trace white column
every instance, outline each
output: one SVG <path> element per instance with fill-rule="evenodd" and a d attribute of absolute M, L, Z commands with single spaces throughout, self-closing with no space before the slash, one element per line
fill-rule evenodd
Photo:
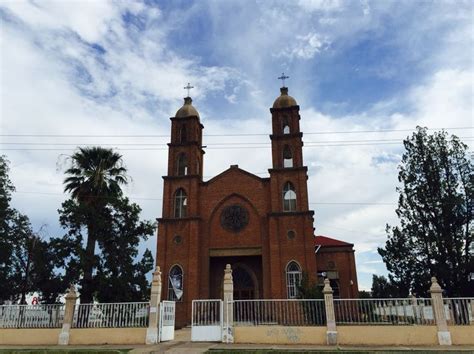
<path fill-rule="evenodd" d="M 69 334 L 71 326 L 74 316 L 74 310 L 75 306 L 78 296 L 72 283 L 68 292 L 65 297 L 66 302 L 65 303 L 65 310 L 62 328 L 58 340 L 58 345 L 68 345 L 69 339 Z"/>
<path fill-rule="evenodd" d="M 149 319 L 149 323 L 146 334 L 146 344 L 157 344 L 159 339 L 158 337 L 159 317 L 159 309 L 161 298 L 161 293 L 162 287 L 160 266 L 157 266 L 155 272 L 153 272 L 152 284 L 151 291 L 150 302 Z"/>
<path fill-rule="evenodd" d="M 429 291 L 431 295 L 432 302 L 432 306 L 437 326 L 438 332 L 438 341 L 440 345 L 452 345 L 451 336 L 447 326 L 446 316 L 444 307 L 444 303 L 442 295 L 442 291 L 443 291 L 437 281 L 436 277 L 432 277 L 431 280 L 432 284 Z"/>
<path fill-rule="evenodd" d="M 327 324 L 327 345 L 337 345 L 337 331 L 335 317 L 333 295 L 333 291 L 328 280 L 327 277 L 324 281 L 324 286 L 323 291 L 325 303 L 325 308 Z"/>
<path fill-rule="evenodd" d="M 227 264 L 224 271 L 223 292 L 223 330 L 222 341 L 225 343 L 233 343 L 233 282 L 231 265 Z"/>

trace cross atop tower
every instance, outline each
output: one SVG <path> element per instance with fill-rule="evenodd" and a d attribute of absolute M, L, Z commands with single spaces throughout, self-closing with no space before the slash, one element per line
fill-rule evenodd
<path fill-rule="evenodd" d="M 189 82 L 187 85 L 187 86 L 184 87 L 184 89 L 186 89 L 188 94 L 187 97 L 190 97 L 190 91 L 193 87 L 194 89 L 194 86 L 191 86 Z"/>
<path fill-rule="evenodd" d="M 278 77 L 279 80 L 282 80 L 282 87 L 285 87 L 285 79 L 288 79 L 289 77 L 290 76 L 285 76 L 284 72 L 283 74 L 282 72 L 282 76 Z"/>

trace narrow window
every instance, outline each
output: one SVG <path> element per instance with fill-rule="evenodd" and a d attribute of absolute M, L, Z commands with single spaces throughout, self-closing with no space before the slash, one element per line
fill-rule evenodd
<path fill-rule="evenodd" d="M 296 209 L 296 195 L 294 187 L 292 183 L 291 182 L 287 182 L 284 186 L 283 191 L 283 211 L 295 211 Z"/>
<path fill-rule="evenodd" d="M 182 188 L 181 188 L 176 191 L 174 199 L 175 207 L 175 211 L 174 216 L 177 218 L 181 218 L 186 217 L 187 207 L 187 196 L 185 192 Z"/>
<path fill-rule="evenodd" d="M 173 301 L 182 301 L 183 289 L 183 272 L 181 266 L 175 264 L 170 270 L 169 274 L 168 283 L 168 300 Z"/>
<path fill-rule="evenodd" d="M 283 116 L 282 125 L 283 134 L 290 134 L 290 129 L 289 125 L 288 116 L 284 115 L 286 116 Z"/>
<path fill-rule="evenodd" d="M 187 133 L 186 128 L 184 125 L 180 127 L 179 134 L 179 141 L 180 143 L 184 143 L 187 142 Z"/>
<path fill-rule="evenodd" d="M 293 160 L 291 148 L 287 145 L 285 145 L 283 151 L 283 164 L 284 168 L 289 168 L 293 167 Z"/>
<path fill-rule="evenodd" d="M 330 279 L 330 285 L 333 291 L 333 297 L 336 298 L 340 298 L 340 292 L 339 281 L 334 279 Z"/>
<path fill-rule="evenodd" d="M 187 158 L 185 153 L 181 153 L 178 155 L 177 164 L 177 175 L 179 176 L 183 176 L 188 174 Z"/>
<path fill-rule="evenodd" d="M 289 262 L 286 268 L 287 291 L 287 294 L 289 299 L 296 298 L 298 294 L 298 285 L 300 284 L 301 280 L 301 270 L 299 266 L 295 261 L 290 261 L 292 262 Z"/>

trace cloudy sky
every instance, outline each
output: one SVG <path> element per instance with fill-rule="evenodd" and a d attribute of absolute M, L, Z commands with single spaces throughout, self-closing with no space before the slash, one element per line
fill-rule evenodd
<path fill-rule="evenodd" d="M 11 177 L 17 189 L 13 199 L 14 206 L 30 217 L 36 231 L 45 224 L 45 237 L 60 235 L 57 210 L 64 199 L 62 183 L 66 157 L 79 145 L 96 144 L 119 148 L 133 180 L 125 192 L 143 208 L 143 218 L 153 219 L 161 215 L 162 178 L 165 174 L 171 117 L 182 104 L 183 86 L 189 82 L 195 87 L 190 93 L 205 125 L 205 180 L 235 164 L 262 177 L 267 176 L 271 161 L 269 138 L 271 119 L 269 108 L 279 93 L 278 77 L 283 71 L 290 76 L 287 86 L 300 105 L 305 144 L 304 157 L 309 169 L 310 207 L 315 210 L 316 233 L 355 243 L 360 288 L 370 288 L 372 273 L 385 274 L 386 270 L 375 249 L 385 243 L 385 223 L 395 224 L 397 168 L 402 152 L 401 140 L 419 124 L 436 130 L 442 128 L 463 138 L 472 147 L 473 127 L 473 3 L 469 1 L 337 1 L 321 0 L 281 1 L 111 1 L 0 1 L 1 117 L 0 150 L 11 162 Z M 154 250 L 157 237 L 152 237 L 146 245 Z"/>

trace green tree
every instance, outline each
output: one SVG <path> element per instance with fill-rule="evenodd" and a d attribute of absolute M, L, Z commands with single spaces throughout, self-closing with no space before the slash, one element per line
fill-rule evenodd
<path fill-rule="evenodd" d="M 27 294 L 34 291 L 39 291 L 43 301 L 56 302 L 59 290 L 60 277 L 54 271 L 54 257 L 49 246 L 48 241 L 42 240 L 38 233 L 34 233 L 29 220 L 27 216 L 10 206 L 11 196 L 15 189 L 9 177 L 9 163 L 5 156 L 0 156 L 0 303 L 8 300 L 15 301 L 20 300 L 21 303 L 25 303 Z"/>
<path fill-rule="evenodd" d="M 396 284 L 394 284 L 388 279 L 384 276 L 378 276 L 374 274 L 372 278 L 372 282 L 371 295 L 372 298 L 394 298 L 407 297 L 409 294 L 407 289 L 403 289 Z"/>
<path fill-rule="evenodd" d="M 399 202 L 396 211 L 400 221 L 400 226 L 387 226 L 388 239 L 384 248 L 378 250 L 388 268 L 390 283 L 398 286 L 403 294 L 410 292 L 426 297 L 430 284 L 430 277 L 435 275 L 448 296 L 462 296 L 473 295 L 474 286 L 468 279 L 470 273 L 474 271 L 472 264 L 474 179 L 472 162 L 467 157 L 467 147 L 455 136 L 448 137 L 447 132 L 439 132 L 429 135 L 426 128 L 418 128 L 413 135 L 404 140 L 405 151 L 399 169 Z"/>
<path fill-rule="evenodd" d="M 141 240 L 145 240 L 153 233 L 155 225 L 148 221 L 140 221 L 139 216 L 141 208 L 124 197 L 120 197 L 109 201 L 94 218 L 94 228 L 100 236 L 97 241 L 98 249 L 94 255 L 94 263 L 95 271 L 90 282 L 91 296 L 99 302 L 117 302 L 140 301 L 146 300 L 149 295 L 149 283 L 146 278 L 146 274 L 153 269 L 154 262 L 150 251 L 146 249 L 141 259 L 137 260 L 139 253 L 138 248 Z M 60 214 L 60 224 L 69 231 L 60 239 L 54 239 L 55 247 L 60 255 L 61 263 L 57 265 L 64 268 L 68 279 L 72 282 L 80 281 L 85 260 L 89 259 L 83 246 L 87 230 L 86 226 L 90 221 L 90 212 L 87 207 L 71 199 L 64 202 Z"/>
<path fill-rule="evenodd" d="M 97 217 L 102 214 L 109 201 L 121 197 L 122 193 L 121 186 L 127 183 L 128 179 L 121 155 L 112 150 L 98 147 L 79 148 L 70 159 L 71 165 L 65 172 L 68 176 L 64 181 L 65 191 L 70 192 L 73 199 L 77 202 L 81 212 L 77 217 L 82 217 L 83 224 L 87 229 L 86 251 L 80 254 L 82 273 L 83 277 L 81 281 L 81 303 L 90 303 L 93 299 L 93 268 L 98 266 L 95 251 L 96 244 L 99 239 L 106 237 L 105 234 L 101 234 L 100 225 L 101 219 Z"/>
<path fill-rule="evenodd" d="M 94 147 L 81 149 L 71 157 L 71 167 L 66 170 L 65 191 L 70 191 L 72 198 L 64 202 L 60 211 L 60 224 L 69 232 L 60 239 L 53 240 L 61 258 L 58 266 L 65 268 L 68 279 L 81 283 L 81 303 L 88 303 L 95 299 L 103 302 L 143 300 L 147 298 L 149 284 L 146 278 L 146 273 L 153 269 L 153 259 L 150 251 L 146 249 L 141 259 L 137 261 L 139 243 L 153 233 L 154 225 L 148 221 L 139 221 L 140 207 L 124 197 L 121 188 L 128 180 L 121 156 L 110 149 Z"/>

